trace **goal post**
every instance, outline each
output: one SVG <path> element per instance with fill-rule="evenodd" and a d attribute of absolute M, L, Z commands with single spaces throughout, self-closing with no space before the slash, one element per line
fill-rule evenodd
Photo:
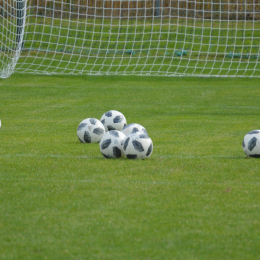
<path fill-rule="evenodd" d="M 88 75 L 146 75 L 179 76 L 232 77 L 260 77 L 260 2 L 255 0 L 0 0 L 0 77 L 5 78 L 14 73 Z"/>
<path fill-rule="evenodd" d="M 25 0 L 17 0 L 17 11 L 16 9 L 17 19 L 16 36 L 16 38 L 17 46 L 22 47 L 23 37 L 24 26 L 25 18 Z"/>
<path fill-rule="evenodd" d="M 13 73 L 16 66 L 21 53 L 24 33 L 26 12 L 26 0 L 0 0 L 0 78 L 7 78 Z"/>

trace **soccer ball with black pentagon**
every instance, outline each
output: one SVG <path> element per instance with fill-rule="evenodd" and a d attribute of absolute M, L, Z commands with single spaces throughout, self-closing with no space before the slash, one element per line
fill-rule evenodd
<path fill-rule="evenodd" d="M 126 137 L 122 132 L 116 130 L 112 130 L 110 131 L 105 133 L 102 138 L 99 144 L 101 153 L 102 153 L 105 158 L 121 158 L 125 156 L 123 148 L 124 141 Z"/>
<path fill-rule="evenodd" d="M 125 117 L 121 112 L 113 110 L 111 110 L 102 115 L 102 116 L 100 120 L 104 126 L 106 132 L 112 130 L 117 130 L 121 131 L 126 124 L 127 126 L 127 122 Z"/>
<path fill-rule="evenodd" d="M 246 155 L 250 157 L 260 157 L 260 130 L 254 130 L 245 135 L 245 136 L 242 143 L 243 150 Z"/>
<path fill-rule="evenodd" d="M 126 157 L 130 159 L 146 159 L 150 157 L 152 153 L 153 149 L 153 144 L 151 139 L 147 134 L 138 132 L 137 133 L 127 136 L 124 142 L 123 146 Z"/>
<path fill-rule="evenodd" d="M 131 134 L 137 133 L 138 132 L 146 134 L 148 134 L 146 130 L 142 125 L 134 123 L 130 124 L 129 124 L 125 126 L 122 130 L 123 133 L 127 136 Z"/>
<path fill-rule="evenodd" d="M 87 118 L 80 123 L 77 130 L 77 135 L 79 140 L 83 143 L 98 143 L 104 134 L 105 133 L 105 129 L 103 125 L 98 119 L 92 118 Z"/>

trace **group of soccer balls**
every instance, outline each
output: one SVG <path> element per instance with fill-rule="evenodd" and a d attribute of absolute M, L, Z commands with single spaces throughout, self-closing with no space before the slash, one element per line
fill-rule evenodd
<path fill-rule="evenodd" d="M 146 159 L 150 157 L 152 153 L 153 149 L 153 143 L 146 130 L 143 126 L 135 123 L 129 124 L 128 125 L 125 116 L 121 112 L 114 110 L 110 110 L 102 115 L 100 120 L 93 118 L 88 118 L 82 121 L 79 125 L 77 131 L 77 135 L 79 140 L 83 143 L 99 143 L 100 151 L 105 158 L 121 158 L 126 157 L 130 159 Z"/>

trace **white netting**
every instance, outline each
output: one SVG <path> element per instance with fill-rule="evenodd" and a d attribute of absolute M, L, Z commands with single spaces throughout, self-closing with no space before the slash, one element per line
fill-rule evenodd
<path fill-rule="evenodd" d="M 109 0 L 0 0 L 0 77 L 9 76 L 15 66 L 15 72 L 26 73 L 53 74 L 84 74 L 99 75 L 103 74 L 136 75 L 151 75 L 180 76 L 184 75 L 201 76 L 243 76 L 260 77 L 259 51 L 260 45 L 260 5 L 259 0 Z"/>

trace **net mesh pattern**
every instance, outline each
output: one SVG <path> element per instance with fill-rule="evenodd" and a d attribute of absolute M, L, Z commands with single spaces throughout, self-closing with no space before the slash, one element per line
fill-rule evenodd
<path fill-rule="evenodd" d="M 111 0 L 0 0 L 0 77 L 8 77 L 13 73 L 97 75 L 151 75 L 174 76 L 205 76 L 228 77 L 260 77 L 259 53 L 260 43 L 260 5 L 259 0 Z"/>

